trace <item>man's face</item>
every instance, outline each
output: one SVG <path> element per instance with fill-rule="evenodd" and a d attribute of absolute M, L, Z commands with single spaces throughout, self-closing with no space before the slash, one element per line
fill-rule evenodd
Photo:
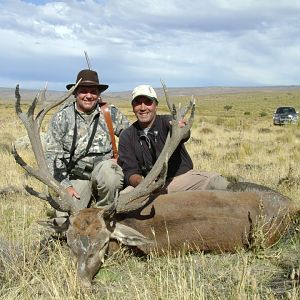
<path fill-rule="evenodd" d="M 156 114 L 156 108 L 157 106 L 156 101 L 152 101 L 152 100 L 144 96 L 140 96 L 136 98 L 135 98 L 132 103 L 133 111 L 138 120 L 140 124 L 143 128 L 151 127 L 154 121 Z"/>
<path fill-rule="evenodd" d="M 76 99 L 77 109 L 81 112 L 88 113 L 92 111 L 95 107 L 97 103 L 98 99 L 100 95 L 99 88 L 96 86 L 79 86 L 76 90 L 75 95 Z"/>

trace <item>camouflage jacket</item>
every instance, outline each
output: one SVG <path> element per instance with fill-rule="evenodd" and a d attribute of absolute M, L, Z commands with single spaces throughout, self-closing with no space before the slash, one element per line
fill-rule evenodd
<path fill-rule="evenodd" d="M 71 185 L 70 176 L 76 168 L 84 168 L 88 165 L 92 168 L 94 163 L 100 161 L 112 158 L 113 157 L 111 141 L 104 117 L 103 113 L 98 106 L 90 115 L 78 112 L 75 108 L 75 102 L 67 104 L 53 116 L 48 128 L 46 139 L 46 148 L 45 155 L 49 170 L 60 183 L 66 188 Z M 117 137 L 121 131 L 130 125 L 127 117 L 123 114 L 113 105 L 109 105 L 109 109 L 113 123 L 114 132 Z M 98 122 L 95 134 L 87 153 L 86 152 L 89 141 L 96 121 Z M 75 131 L 75 121 L 77 130 L 76 138 L 73 142 L 73 138 Z M 72 148 L 72 146 L 75 140 L 75 144 Z M 73 156 L 71 154 L 73 148 Z M 99 122 L 97 120 L 99 115 Z"/>

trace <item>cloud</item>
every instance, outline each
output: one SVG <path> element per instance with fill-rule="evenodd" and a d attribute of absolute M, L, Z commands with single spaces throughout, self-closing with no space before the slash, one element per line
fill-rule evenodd
<path fill-rule="evenodd" d="M 110 84 L 110 91 L 131 90 L 136 84 L 147 83 L 158 86 L 161 78 L 171 87 L 197 86 L 286 85 L 298 84 L 297 74 L 300 64 L 300 55 L 298 50 L 300 45 L 299 21 L 300 4 L 287 0 L 270 1 L 246 0 L 242 1 L 234 0 L 167 0 L 163 1 L 151 0 L 140 1 L 136 0 L 78 1 L 39 1 L 1 0 L 0 35 L 3 44 L 0 50 L 0 86 L 12 87 L 17 83 L 26 88 L 41 88 L 47 80 L 50 89 L 65 90 L 65 84 L 74 81 L 79 70 L 86 67 L 84 49 L 88 52 L 93 68 L 99 72 L 102 82 Z"/>

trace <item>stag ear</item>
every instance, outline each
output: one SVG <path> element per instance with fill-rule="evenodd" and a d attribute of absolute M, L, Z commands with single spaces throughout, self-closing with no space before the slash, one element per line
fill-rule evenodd
<path fill-rule="evenodd" d="M 102 213 L 97 216 L 102 215 L 105 222 L 110 221 L 114 216 L 116 212 L 116 203 L 115 201 L 113 202 L 109 205 L 105 206 Z"/>
<path fill-rule="evenodd" d="M 54 218 L 45 220 L 38 220 L 37 223 L 42 226 L 53 232 L 58 233 L 62 233 L 66 231 L 67 231 L 68 227 L 69 227 L 70 221 L 68 217 L 56 217 L 58 218 Z"/>
<path fill-rule="evenodd" d="M 112 233 L 111 238 L 114 239 L 118 240 L 120 242 L 125 245 L 132 246 L 136 246 L 153 243 L 153 241 L 144 236 L 140 233 L 134 229 L 125 225 L 116 222 L 114 230 Z"/>

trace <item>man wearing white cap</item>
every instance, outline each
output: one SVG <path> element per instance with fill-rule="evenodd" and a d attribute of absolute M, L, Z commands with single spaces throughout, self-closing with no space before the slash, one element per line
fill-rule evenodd
<path fill-rule="evenodd" d="M 119 155 L 118 162 L 123 169 L 125 185 L 133 187 L 137 186 L 149 172 L 162 150 L 166 140 L 170 127 L 171 116 L 167 115 L 158 115 L 157 112 L 158 99 L 155 91 L 150 85 L 139 85 L 133 90 L 131 104 L 135 115 L 137 119 L 131 126 L 123 131 L 119 139 Z M 225 178 L 216 173 L 198 171 L 193 169 L 193 163 L 184 145 L 190 136 L 187 136 L 179 145 L 169 160 L 168 165 L 168 171 L 166 184 L 168 193 L 172 192 L 188 190 L 221 189 L 225 189 L 229 183 Z M 184 120 L 179 120 L 179 126 L 185 126 Z"/>

